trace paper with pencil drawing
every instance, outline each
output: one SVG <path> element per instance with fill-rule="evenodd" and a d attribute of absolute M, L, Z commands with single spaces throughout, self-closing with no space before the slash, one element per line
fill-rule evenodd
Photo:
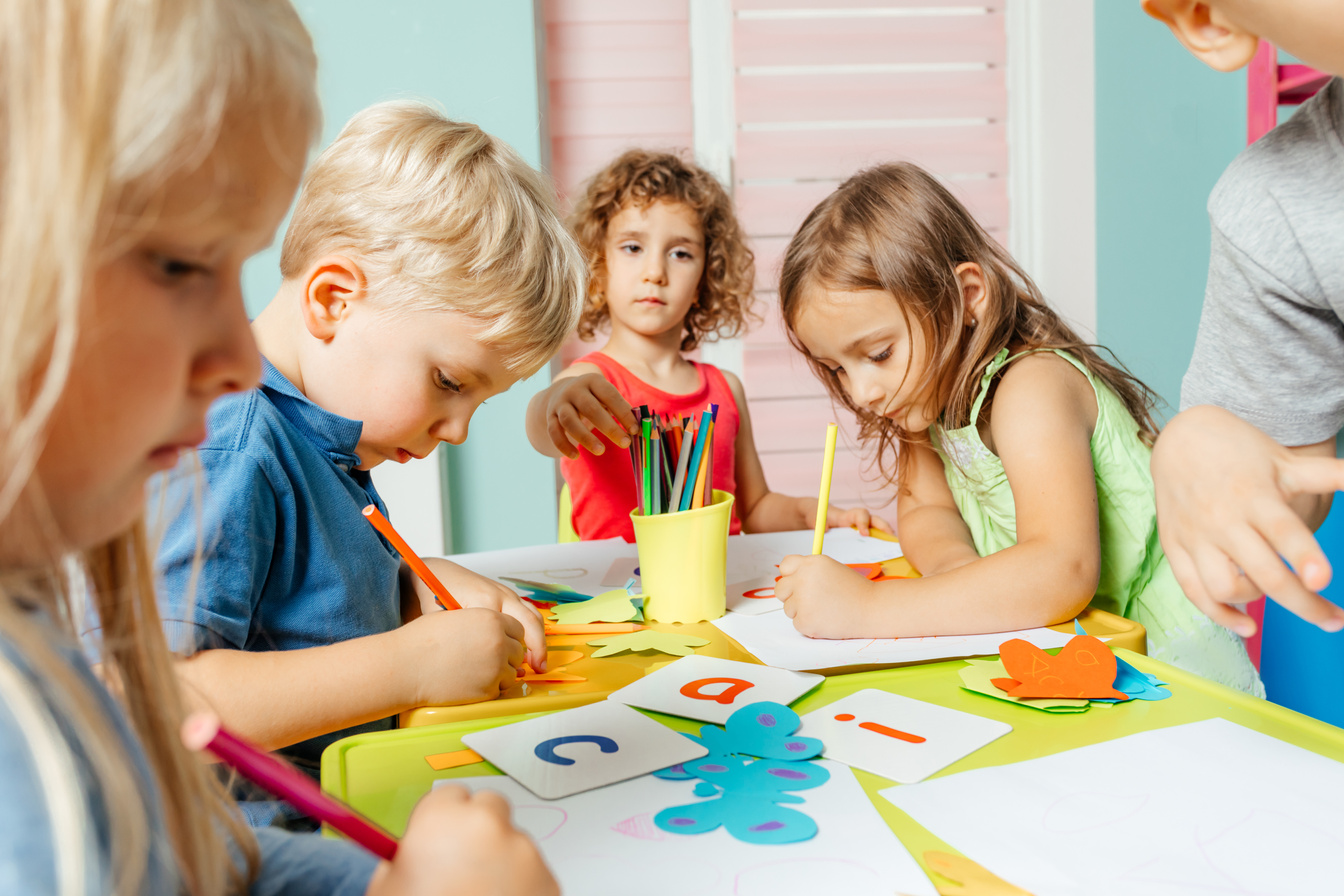
<path fill-rule="evenodd" d="M 1341 891 L 1339 861 L 1344 852 L 1344 764 L 1220 718 L 1140 733 L 1015 764 L 973 770 L 881 791 L 882 795 L 950 846 L 1036 896 L 1176 896 L 1180 894 L 1315 894 Z"/>
<path fill-rule="evenodd" d="M 666 808 L 688 800 L 689 783 L 646 776 L 553 801 L 541 801 L 508 777 L 498 776 L 438 780 L 435 785 L 463 785 L 472 790 L 490 789 L 501 793 L 513 806 L 515 822 L 534 838 L 565 893 L 589 896 L 688 896 L 778 896 L 797 893 L 885 896 L 900 892 L 912 896 L 936 896 L 936 890 L 878 814 L 849 769 L 840 763 L 822 762 L 832 775 L 825 785 L 799 793 L 806 801 L 797 807 L 818 821 L 818 833 L 812 839 L 784 846 L 747 843 L 735 839 L 723 829 L 682 837 L 655 827 L 653 817 Z"/>
<path fill-rule="evenodd" d="M 975 635 L 893 639 L 859 639 L 829 640 L 808 638 L 796 630 L 791 619 L 781 612 L 752 616 L 730 613 L 712 623 L 764 664 L 797 671 L 808 671 L 874 664 L 894 664 L 973 656 L 998 654 L 1001 643 L 1014 638 L 1020 638 L 1045 649 L 1064 646 L 1073 636 L 1044 628 L 1013 632 Z"/>

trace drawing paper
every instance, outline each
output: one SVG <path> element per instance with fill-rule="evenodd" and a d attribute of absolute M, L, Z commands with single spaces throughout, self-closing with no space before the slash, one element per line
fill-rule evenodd
<path fill-rule="evenodd" d="M 1044 628 L 995 634 L 895 639 L 852 639 L 838 640 L 810 639 L 798 632 L 789 618 L 782 612 L 752 616 L 732 613 L 713 621 L 714 625 L 731 637 L 756 658 L 771 666 L 800 671 L 830 669 L 861 665 L 910 663 L 930 660 L 997 654 L 1002 642 L 1015 638 L 1026 640 L 1042 648 L 1062 647 L 1071 639 L 1071 635 Z"/>
<path fill-rule="evenodd" d="M 651 820 L 661 810 L 693 800 L 694 781 L 668 781 L 646 776 L 550 802 L 540 801 L 509 778 L 498 776 L 445 779 L 434 786 L 463 785 L 472 790 L 491 789 L 500 793 L 513 805 L 515 822 L 533 836 L 565 893 L 587 896 L 688 896 L 777 896 L 840 893 L 850 896 L 936 896 L 936 891 L 912 857 L 885 824 L 847 767 L 822 761 L 832 776 L 824 786 L 798 793 L 806 802 L 793 806 L 817 820 L 819 832 L 810 840 L 780 846 L 739 842 L 722 828 L 704 834 L 680 835 L 660 831 Z"/>
<path fill-rule="evenodd" d="M 724 725 L 733 713 L 744 706 L 768 700 L 788 706 L 823 681 L 823 676 L 694 654 L 673 662 L 608 695 L 609 700 L 663 713 Z"/>
<path fill-rule="evenodd" d="M 555 799 L 641 775 L 708 754 L 706 748 L 621 703 L 600 702 L 462 736 L 462 742 L 543 799 Z"/>
<path fill-rule="evenodd" d="M 1189 894 L 1315 894 L 1341 891 L 1340 857 L 1344 855 L 1344 764 L 1220 718 L 1216 718 L 1133 735 L 1006 766 L 972 770 L 921 783 L 891 787 L 881 794 L 945 842 L 999 876 L 1038 896 L 1185 896 Z"/>
<path fill-rule="evenodd" d="M 823 756 L 902 783 L 918 782 L 1012 731 L 1009 724 L 880 690 L 864 689 L 804 716 L 798 735 L 820 739 L 825 745 Z"/>

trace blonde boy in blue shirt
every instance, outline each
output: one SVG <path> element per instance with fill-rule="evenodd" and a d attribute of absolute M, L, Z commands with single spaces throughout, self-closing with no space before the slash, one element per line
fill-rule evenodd
<path fill-rule="evenodd" d="M 162 502 L 169 514 L 159 558 L 162 609 L 173 648 L 189 655 L 179 672 L 230 727 L 315 773 L 322 748 L 353 731 L 392 727 L 396 713 L 418 705 L 487 701 L 512 685 L 523 661 L 544 669 L 544 633 L 540 616 L 509 589 L 442 559 L 426 560 L 465 609 L 448 613 L 432 610 L 433 597 L 359 513 L 369 502 L 383 507 L 367 471 L 380 463 L 424 457 L 441 442 L 462 443 L 476 407 L 545 364 L 577 323 L 586 275 L 581 258 L 554 211 L 551 186 L 503 142 L 415 103 L 384 103 L 359 113 L 311 167 L 282 247 L 280 290 L 252 325 L 265 362 L 260 388 L 218 400 L 209 416 L 210 435 L 197 452 L 206 480 L 201 490 L 192 469 L 178 468 L 165 486 Z M 243 806 L 254 825 L 287 821 L 282 804 L 256 802 Z M 198 574 L 193 572 L 198 532 L 209 533 Z"/>

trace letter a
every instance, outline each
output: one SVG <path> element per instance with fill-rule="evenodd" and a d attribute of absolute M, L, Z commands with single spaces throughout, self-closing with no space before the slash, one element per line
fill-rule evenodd
<path fill-rule="evenodd" d="M 712 700 L 727 705 L 733 703 L 736 697 L 748 689 L 754 687 L 753 683 L 740 679 L 739 678 L 708 678 L 696 680 L 688 683 L 679 690 L 681 694 L 693 699 Z M 730 686 L 718 694 L 705 694 L 700 691 L 705 687 L 714 684 L 726 684 Z"/>

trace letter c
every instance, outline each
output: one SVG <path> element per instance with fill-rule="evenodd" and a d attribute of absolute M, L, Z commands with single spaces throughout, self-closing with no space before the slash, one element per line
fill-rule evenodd
<path fill-rule="evenodd" d="M 739 678 L 708 678 L 696 680 L 688 683 L 679 690 L 681 694 L 693 699 L 712 700 L 725 705 L 731 704 L 735 701 L 736 697 L 748 689 L 754 687 L 753 683 L 740 679 Z M 700 692 L 703 688 L 713 684 L 727 684 L 731 686 L 717 694 L 704 694 Z"/>
<path fill-rule="evenodd" d="M 536 756 L 543 761 L 564 766 L 573 765 L 575 760 L 555 754 L 555 748 L 564 744 L 585 742 L 597 745 L 602 753 L 612 753 L 618 751 L 618 744 L 610 738 L 604 736 L 588 735 L 572 735 L 552 738 L 538 744 L 534 750 Z"/>

